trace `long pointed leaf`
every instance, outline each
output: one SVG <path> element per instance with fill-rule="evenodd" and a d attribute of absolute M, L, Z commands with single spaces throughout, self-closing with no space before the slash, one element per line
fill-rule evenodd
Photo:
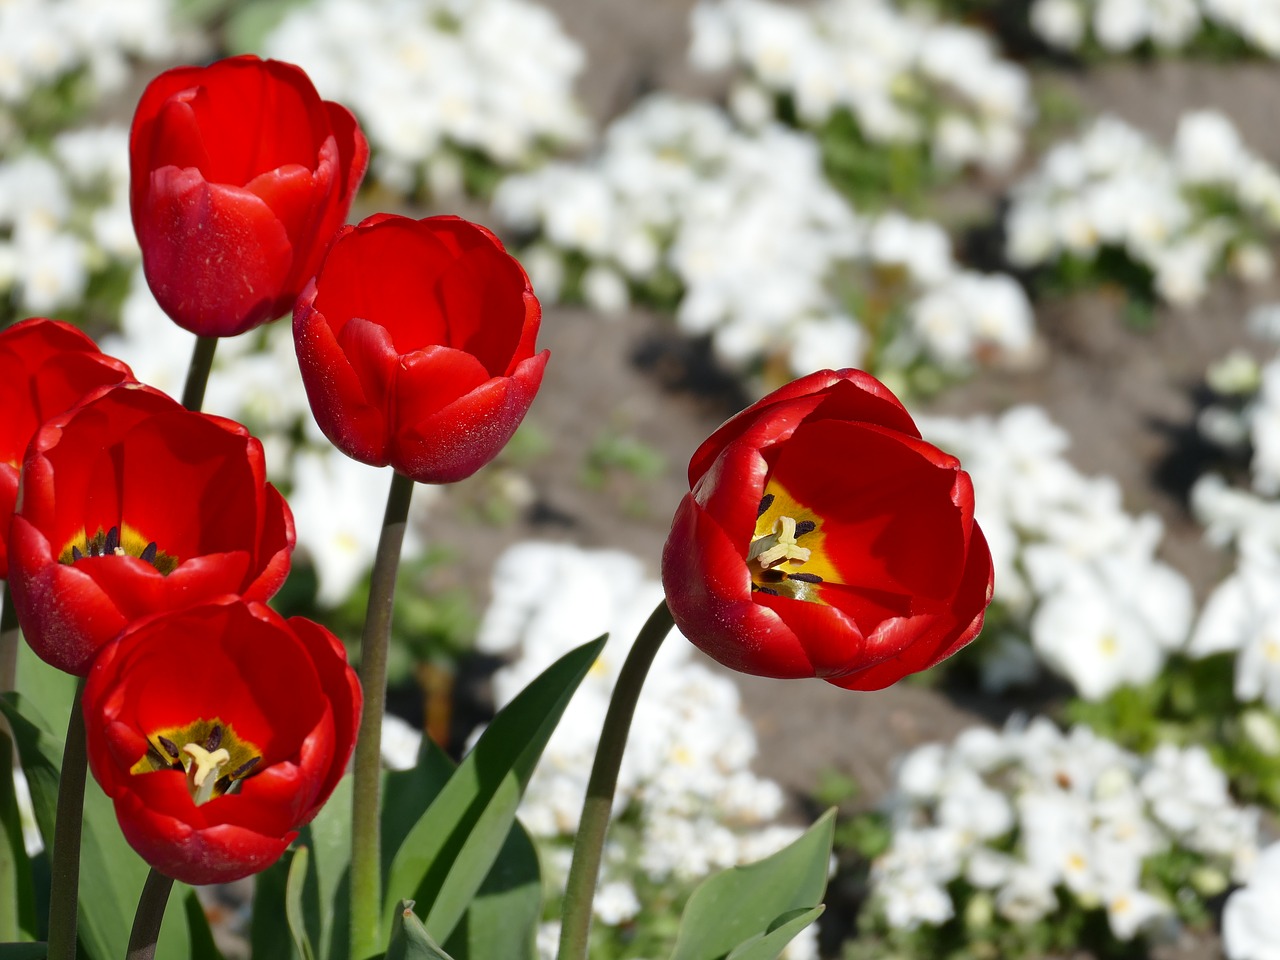
<path fill-rule="evenodd" d="M 721 960 L 739 947 L 770 933 L 777 919 L 796 910 L 808 910 L 819 905 L 825 892 L 834 832 L 834 810 L 830 810 L 788 847 L 759 862 L 730 869 L 709 877 L 695 890 L 686 907 L 671 960 Z"/>
<path fill-rule="evenodd" d="M 803 930 L 819 918 L 826 908 L 820 905 L 809 910 L 797 910 L 777 918 L 769 931 L 740 945 L 727 956 L 725 960 L 776 960 L 791 941 Z"/>
<path fill-rule="evenodd" d="M 601 637 L 568 653 L 541 674 L 496 716 L 488 728 L 408 835 L 393 860 L 386 889 L 388 920 L 392 920 L 397 901 L 411 892 L 415 900 L 432 905 L 423 925 L 437 941 L 447 940 L 495 862 L 514 821 L 516 808 L 537 762 L 572 695 L 601 651 L 607 637 Z"/>
<path fill-rule="evenodd" d="M 496 861 L 445 947 L 458 960 L 534 960 L 536 956 L 536 933 L 542 910 L 542 881 L 536 848 L 527 831 L 517 818 Z"/>

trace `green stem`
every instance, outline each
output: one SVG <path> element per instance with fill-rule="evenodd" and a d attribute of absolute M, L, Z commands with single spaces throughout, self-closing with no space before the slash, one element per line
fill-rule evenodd
<path fill-rule="evenodd" d="M 206 388 L 218 341 L 217 337 L 197 336 L 183 392 L 183 406 L 192 411 L 200 411 L 202 407 Z"/>
<path fill-rule="evenodd" d="M 351 960 L 366 960 L 383 952 L 381 924 L 382 907 L 380 829 L 381 728 L 386 695 L 388 647 L 397 570 L 414 484 L 412 479 L 395 472 L 390 487 L 382 531 L 374 561 L 360 652 L 360 671 L 364 700 L 360 731 L 355 750 L 353 794 L 351 884 Z"/>
<path fill-rule="evenodd" d="M 641 630 L 621 669 L 605 718 L 589 782 L 574 846 L 564 899 L 558 960 L 586 960 L 595 890 L 621 762 L 637 702 L 649 669 L 663 641 L 675 624 L 664 599 L 655 609 Z"/>
<path fill-rule="evenodd" d="M 16 610 L 13 603 L 12 590 L 6 580 L 3 592 L 2 608 L 0 606 L 0 693 L 15 689 L 18 648 L 20 633 Z"/>
<path fill-rule="evenodd" d="M 82 695 L 85 681 L 82 677 L 78 683 L 68 724 L 60 775 L 51 858 L 51 886 L 49 912 L 48 960 L 75 960 L 78 913 L 78 887 L 81 834 L 87 762 L 85 727 L 83 716 Z"/>
<path fill-rule="evenodd" d="M 139 899 L 125 960 L 153 960 L 155 953 L 164 914 L 174 881 L 153 868 L 149 872 Z"/>

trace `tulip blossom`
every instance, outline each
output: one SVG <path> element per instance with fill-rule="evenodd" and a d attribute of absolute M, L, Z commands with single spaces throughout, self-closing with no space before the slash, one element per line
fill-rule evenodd
<path fill-rule="evenodd" d="M 420 483 L 446 483 L 466 478 L 492 459 L 511 438 L 539 389 L 549 351 L 534 352 L 542 312 L 523 270 L 488 230 L 453 216 L 416 220 L 380 213 L 340 232 L 314 281 L 300 297 L 294 315 L 294 335 L 301 372 L 314 416 L 326 436 L 349 457 L 376 466 L 388 465 Z"/>
<path fill-rule="evenodd" d="M 0 409 L 5 413 L 0 419 L 0 580 L 8 577 L 8 532 L 19 488 L 19 469 L 28 444 L 40 426 L 51 417 L 65 411 L 96 387 L 133 379 L 127 364 L 100 352 L 92 340 L 70 324 L 43 318 L 33 318 L 21 321 L 0 332 Z"/>
<path fill-rule="evenodd" d="M 135 383 L 98 389 L 77 406 L 47 422 L 36 434 L 23 462 L 22 489 L 10 536 L 10 578 L 16 610 L 26 639 L 41 658 L 61 669 L 84 677 L 97 651 L 130 623 L 156 612 L 180 608 L 228 594 L 264 602 L 285 580 L 295 539 L 292 516 L 283 498 L 266 480 L 262 446 L 242 425 L 217 417 L 187 411 L 161 392 Z"/>
<path fill-rule="evenodd" d="M 148 283 L 160 306 L 180 326 L 202 336 L 231 336 L 286 314 L 317 267 L 328 244 L 345 219 L 368 162 L 368 145 L 352 114 L 339 104 L 323 101 L 302 69 L 283 62 L 242 55 L 201 67 L 179 67 L 161 74 L 148 85 L 138 104 L 130 134 L 131 209 Z"/>
<path fill-rule="evenodd" d="M 948 657 L 978 634 L 992 590 L 992 562 L 986 542 L 973 517 L 973 484 L 955 459 L 922 440 L 909 414 L 881 383 L 859 370 L 817 372 L 785 386 L 727 421 L 694 453 L 689 470 L 691 490 L 679 506 L 663 553 L 662 576 L 671 613 L 682 632 L 705 652 L 727 666 L 750 674 L 786 678 L 816 676 L 849 689 L 879 689 Z"/>
<path fill-rule="evenodd" d="M 191 884 L 230 882 L 271 866 L 327 799 L 341 778 L 353 748 L 362 701 L 359 683 L 339 641 L 323 627 L 298 616 L 287 621 L 262 604 L 225 600 L 139 620 L 101 651 L 88 677 L 83 697 L 89 763 L 94 776 L 112 801 L 125 838 L 146 861 L 166 876 Z"/>

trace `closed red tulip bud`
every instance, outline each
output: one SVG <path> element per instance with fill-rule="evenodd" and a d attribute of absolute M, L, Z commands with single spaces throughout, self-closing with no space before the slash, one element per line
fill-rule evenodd
<path fill-rule="evenodd" d="M 131 210 L 147 280 L 160 306 L 180 326 L 202 336 L 231 336 L 286 314 L 317 267 L 330 240 L 345 220 L 368 163 L 368 145 L 352 114 L 339 104 L 323 101 L 302 69 L 284 62 L 244 56 L 218 61 L 207 67 L 181 66 L 157 76 L 146 88 L 136 110 L 130 134 Z"/>
<path fill-rule="evenodd" d="M 294 313 L 294 335 L 301 372 L 313 413 L 324 434 L 349 457 L 376 466 L 388 466 L 421 483 L 448 483 L 468 477 L 494 457 L 513 435 L 538 391 L 549 352 L 534 353 L 542 311 L 523 270 L 488 230 L 453 216 L 417 220 L 380 213 L 340 232 L 312 285 L 301 295 Z"/>
<path fill-rule="evenodd" d="M 0 429 L 0 580 L 8 578 L 8 533 L 18 493 L 20 466 L 29 442 L 46 420 L 67 410 L 94 388 L 132 379 L 131 369 L 122 361 L 101 353 L 91 339 L 68 323 L 42 318 L 29 318 L 0 331 Z"/>
<path fill-rule="evenodd" d="M 131 626 L 100 652 L 82 693 L 89 765 L 96 779 L 113 802 L 124 837 L 147 862 L 165 875 L 189 884 L 228 882 L 265 869 L 277 860 L 302 826 L 314 817 L 340 780 L 353 748 L 362 701 L 360 686 L 339 641 L 323 627 L 302 618 L 284 619 L 262 604 L 224 601 L 148 618 Z"/>
<path fill-rule="evenodd" d="M 262 446 L 243 426 L 223 418 L 188 411 L 161 392 L 134 383 L 97 389 L 79 405 L 47 422 L 37 433 L 24 459 L 21 488 L 10 536 L 10 579 L 15 607 L 26 640 L 43 660 L 62 670 L 84 677 L 99 649 L 132 622 L 161 611 L 177 609 L 226 595 L 266 601 L 285 580 L 295 539 L 292 516 L 282 496 L 266 480 Z"/>
<path fill-rule="evenodd" d="M 817 372 L 785 386 L 727 421 L 695 453 L 688 468 L 691 490 L 679 506 L 663 553 L 662 578 L 675 623 L 692 642 L 724 665 L 746 673 L 780 678 L 817 677 L 847 689 L 879 689 L 947 657 L 978 635 L 992 591 L 993 569 L 989 548 L 973 517 L 973 485 L 957 460 L 923 441 L 911 417 L 883 384 L 859 370 Z"/>

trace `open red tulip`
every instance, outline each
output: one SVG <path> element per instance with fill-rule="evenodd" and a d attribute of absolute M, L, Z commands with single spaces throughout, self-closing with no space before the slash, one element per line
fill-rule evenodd
<path fill-rule="evenodd" d="M 860 370 L 818 372 L 789 384 L 730 419 L 696 450 L 689 467 L 690 492 L 679 506 L 663 554 L 662 577 L 670 610 L 684 635 L 720 663 L 745 673 L 782 678 L 817 677 L 849 689 L 879 689 L 947 657 L 978 635 L 992 591 L 993 569 L 989 548 L 973 517 L 973 484 L 955 459 L 922 440 L 912 418 L 884 385 Z"/>
<path fill-rule="evenodd" d="M 40 658 L 66 672 L 86 676 L 97 651 L 131 622 L 160 611 L 177 609 L 228 594 L 255 600 L 268 600 L 285 580 L 295 539 L 292 516 L 282 496 L 266 480 L 262 446 L 243 426 L 222 418 L 188 411 L 163 393 L 136 383 L 100 388 L 71 410 L 50 420 L 37 433 L 24 459 L 20 497 L 10 532 L 10 577 L 15 607 L 25 637 Z"/>
<path fill-rule="evenodd" d="M 549 351 L 534 352 L 542 312 L 523 270 L 488 230 L 453 216 L 417 220 L 380 213 L 340 232 L 312 285 L 300 296 L 294 315 L 295 342 L 303 379 L 316 422 L 335 446 L 354 459 L 377 466 L 388 466 L 421 483 L 447 483 L 466 478 L 492 459 L 510 439 L 529 408 L 540 385 Z"/>
<path fill-rule="evenodd" d="M 188 66 L 171 69 L 152 80 L 139 101 L 130 133 L 131 209 L 147 280 L 160 306 L 181 327 L 203 336 L 231 336 L 290 312 L 299 292 L 314 273 L 326 247 L 344 221 L 368 163 L 368 144 L 350 111 L 338 104 L 322 100 L 307 75 L 293 64 L 242 55 L 201 67 Z"/>
<path fill-rule="evenodd" d="M 284 619 L 262 604 L 228 600 L 160 615 L 133 624 L 103 649 L 90 672 L 83 694 L 89 764 L 104 792 L 112 799 L 125 838 L 146 861 L 166 876 L 191 884 L 228 882 L 265 869 L 277 860 L 302 826 L 314 817 L 340 780 L 353 748 L 362 701 L 360 687 L 340 642 L 323 627 L 302 618 Z"/>
<path fill-rule="evenodd" d="M 8 577 L 8 532 L 18 492 L 21 461 L 31 440 L 44 421 L 67 410 L 94 388 L 132 379 L 131 369 L 123 362 L 100 352 L 93 340 L 66 322 L 42 318 L 29 318 L 0 331 L 0 409 L 5 413 L 0 419 L 0 580 Z"/>

